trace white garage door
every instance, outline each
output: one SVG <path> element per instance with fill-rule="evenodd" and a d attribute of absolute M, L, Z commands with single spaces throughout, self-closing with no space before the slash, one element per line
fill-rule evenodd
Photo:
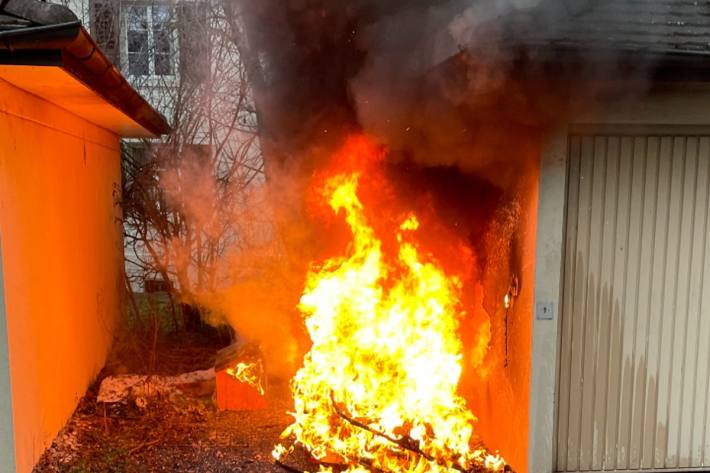
<path fill-rule="evenodd" d="M 558 387 L 556 467 L 561 472 L 616 470 L 692 470 L 710 466 L 710 195 L 710 136 L 662 135 L 570 136 L 562 316 L 562 335 Z"/>

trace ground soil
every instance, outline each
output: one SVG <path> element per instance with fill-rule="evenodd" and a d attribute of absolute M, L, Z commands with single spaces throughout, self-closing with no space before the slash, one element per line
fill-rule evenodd
<path fill-rule="evenodd" d="M 141 349 L 126 350 L 125 346 L 118 346 L 113 352 L 105 369 L 80 402 L 74 414 L 35 468 L 35 473 L 134 472 L 247 472 L 252 473 L 284 471 L 272 463 L 270 453 L 280 434 L 289 422 L 288 412 L 290 399 L 286 382 L 272 380 L 268 394 L 268 409 L 255 411 L 223 412 L 216 409 L 211 396 L 152 400 L 142 410 L 133 403 L 105 405 L 96 401 L 99 383 L 105 376 L 116 373 L 159 374 L 173 374 L 210 367 L 214 362 L 214 355 L 218 347 L 213 338 L 190 335 L 184 335 L 173 340 L 162 340 L 141 355 Z M 126 356 L 126 351 L 132 352 L 132 356 Z"/>

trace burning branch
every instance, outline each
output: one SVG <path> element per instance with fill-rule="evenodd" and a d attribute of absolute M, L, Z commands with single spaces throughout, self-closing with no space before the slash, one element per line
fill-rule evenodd
<path fill-rule="evenodd" d="M 444 460 L 436 458 L 424 451 L 419 447 L 419 442 L 407 435 L 398 439 L 383 432 L 374 429 L 370 426 L 350 417 L 337 405 L 333 393 L 331 392 L 331 399 L 332 405 L 337 415 L 346 422 L 354 426 L 365 430 L 374 435 L 385 439 L 397 446 L 401 448 L 424 458 L 428 461 L 435 463 L 441 466 L 454 469 L 463 473 L 475 473 L 480 470 L 474 466 L 475 469 L 466 469 L 452 462 L 447 462 Z"/>
<path fill-rule="evenodd" d="M 282 447 L 282 445 L 278 445 L 272 454 L 274 457 L 274 464 L 291 473 L 307 473 L 306 471 L 298 469 L 283 462 L 281 458 L 284 458 L 293 452 L 293 445 L 288 449 Z M 354 462 L 369 469 L 373 473 L 391 473 L 374 466 L 372 461 L 358 457 Z M 331 470 L 340 471 L 344 468 L 344 464 L 339 464 L 320 461 L 312 457 L 310 458 L 319 465 L 328 468 Z"/>
<path fill-rule="evenodd" d="M 275 459 L 273 463 L 286 471 L 293 473 L 307 473 L 303 470 L 301 470 L 294 467 L 288 465 L 277 459 Z"/>

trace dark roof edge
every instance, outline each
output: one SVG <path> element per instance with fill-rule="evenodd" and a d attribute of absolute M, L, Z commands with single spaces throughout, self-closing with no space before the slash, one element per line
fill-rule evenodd
<path fill-rule="evenodd" d="M 527 57 L 523 62 L 533 64 L 537 62 L 549 66 L 561 66 L 565 64 L 574 68 L 584 65 L 597 65 L 607 71 L 627 74 L 630 79 L 646 78 L 655 81 L 692 81 L 710 82 L 710 54 L 702 51 L 694 52 L 673 50 L 653 51 L 618 48 L 592 47 L 582 49 L 574 47 L 557 45 L 553 47 L 543 47 L 535 49 L 535 54 Z"/>
<path fill-rule="evenodd" d="M 108 59 L 88 33 L 78 21 L 50 25 L 36 26 L 0 32 L 0 50 L 16 51 L 20 53 L 27 50 L 60 51 L 62 65 L 70 74 L 96 92 L 108 102 L 156 136 L 170 133 L 170 127 L 164 117 L 159 113 L 132 87 L 114 64 Z"/>

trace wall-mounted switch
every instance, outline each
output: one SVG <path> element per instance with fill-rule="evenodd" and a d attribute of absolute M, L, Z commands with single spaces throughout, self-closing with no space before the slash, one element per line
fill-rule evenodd
<path fill-rule="evenodd" d="M 537 302 L 535 312 L 537 320 L 554 320 L 554 304 L 549 301 L 543 301 L 541 302 Z"/>

